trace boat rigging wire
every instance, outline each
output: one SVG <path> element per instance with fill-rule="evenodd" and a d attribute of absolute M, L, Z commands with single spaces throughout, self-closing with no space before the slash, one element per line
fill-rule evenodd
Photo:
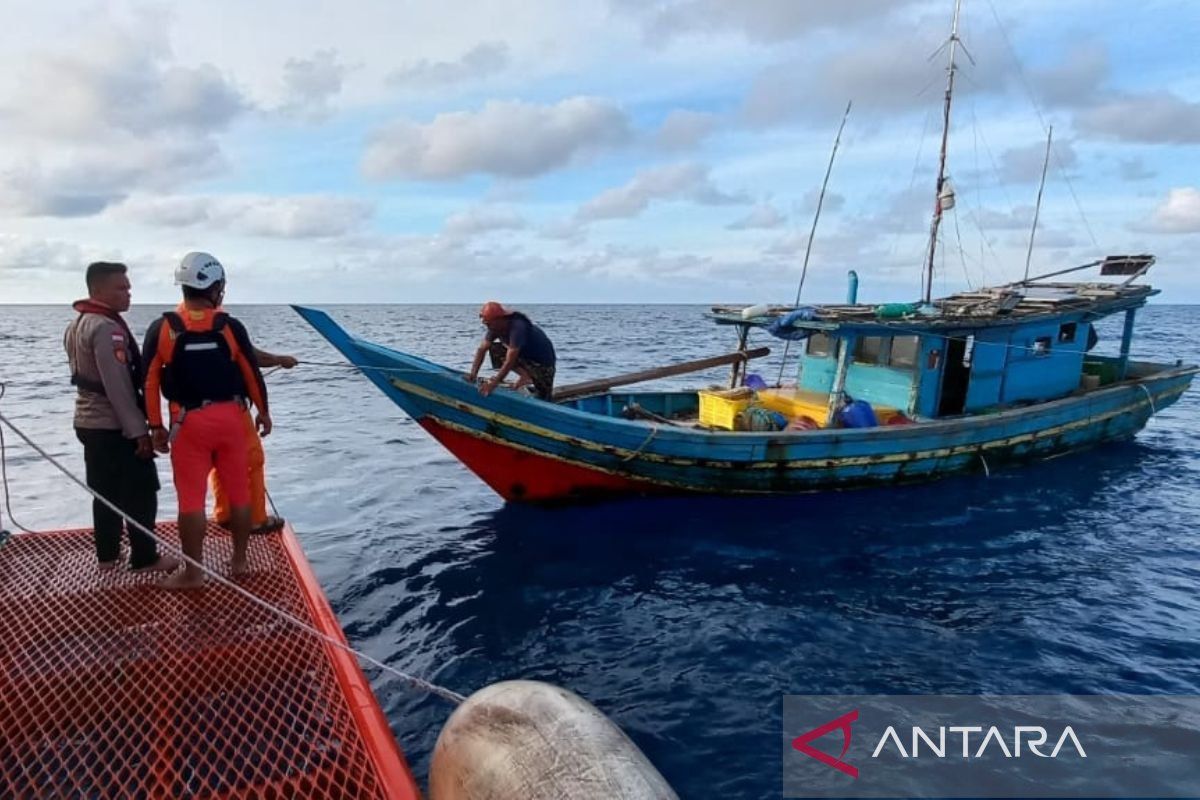
<path fill-rule="evenodd" d="M 157 543 L 176 555 L 183 561 L 198 568 L 218 584 L 286 622 L 314 636 L 330 646 L 341 650 L 419 690 L 425 691 L 457 705 L 466 699 L 463 695 L 416 676 L 397 669 L 323 632 L 286 611 L 271 604 L 203 564 L 192 559 L 182 552 L 178 545 L 163 539 L 127 514 L 107 498 L 93 490 L 26 434 L 1 411 L 0 423 L 12 430 L 21 440 L 71 481 L 125 520 L 126 524 L 149 536 Z M 6 483 L 6 503 L 8 496 Z"/>
<path fill-rule="evenodd" d="M 1021 61 L 992 0 L 987 0 L 990 10 L 1003 39 L 1015 64 L 1020 81 L 1044 131 L 1049 127 L 1033 92 Z M 1100 246 L 1079 200 L 1077 193 L 1057 150 L 1053 150 L 1053 154 L 1057 169 L 1067 186 L 1082 222 L 1095 248 L 1100 250 Z"/>

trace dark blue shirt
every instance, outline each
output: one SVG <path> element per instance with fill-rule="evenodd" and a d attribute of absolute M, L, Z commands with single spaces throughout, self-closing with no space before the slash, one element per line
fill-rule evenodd
<path fill-rule="evenodd" d="M 539 327 L 521 315 L 515 315 L 511 318 L 505 344 L 511 347 L 518 349 L 520 358 L 534 363 L 551 366 L 556 364 L 556 356 L 554 348 L 549 338 Z"/>

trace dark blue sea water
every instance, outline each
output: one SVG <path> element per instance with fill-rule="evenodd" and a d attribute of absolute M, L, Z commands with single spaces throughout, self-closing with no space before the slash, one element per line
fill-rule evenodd
<path fill-rule="evenodd" d="M 306 366 L 269 378 L 277 430 L 267 441 L 270 493 L 294 525 L 352 643 L 377 658 L 466 694 L 493 681 L 518 677 L 550 681 L 576 690 L 623 727 L 685 798 L 767 798 L 780 796 L 781 696 L 786 693 L 1200 693 L 1200 396 L 1194 388 L 1133 441 L 1023 469 L 903 489 L 772 499 L 655 499 L 549 510 L 507 507 L 364 379 L 342 368 Z M 703 321 L 700 308 L 676 306 L 534 306 L 528 310 L 556 341 L 562 383 L 731 350 L 731 333 Z M 81 470 L 59 340 L 71 312 L 64 308 L 0 307 L 0 379 L 10 384 L 0 408 L 50 449 Z M 465 367 L 479 335 L 473 306 L 361 306 L 330 309 L 342 323 L 369 338 Z M 12 448 L 9 460 L 14 509 L 24 525 L 54 527 L 89 523 L 86 498 L 25 449 Z M 421 779 L 448 706 L 376 673 L 373 684 L 394 729 Z M 1144 311 L 1134 352 L 1147 357 L 1200 361 L 1200 308 L 1159 306 Z M 338 356 L 284 306 L 235 308 L 261 347 L 315 361 L 337 362 Z M 131 321 L 140 332 L 157 310 L 137 307 Z M 701 384 L 724 374 L 718 371 L 662 385 Z M 174 497 L 165 489 L 161 508 L 170 513 Z M 777 361 L 760 369 L 774 378 Z"/>

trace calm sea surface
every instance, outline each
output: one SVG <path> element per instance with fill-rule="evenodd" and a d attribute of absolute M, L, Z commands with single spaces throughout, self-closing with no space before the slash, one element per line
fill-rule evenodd
<path fill-rule="evenodd" d="M 276 431 L 267 441 L 269 487 L 276 502 L 295 527 L 351 642 L 374 657 L 464 693 L 508 677 L 539 679 L 568 687 L 591 701 L 629 733 L 684 798 L 768 798 L 780 794 L 780 715 L 782 694 L 985 693 L 1200 693 L 1200 393 L 1193 388 L 1133 441 L 1019 470 L 911 488 L 777 499 L 656 499 L 548 511 L 506 506 L 363 378 L 345 369 L 312 365 L 269 377 Z M 563 383 L 733 350 L 732 334 L 701 319 L 701 308 L 676 306 L 533 306 L 526 309 L 556 341 Z M 72 312 L 66 307 L 0 307 L 0 379 L 9 385 L 0 409 L 82 475 L 82 456 L 71 430 L 72 394 L 59 341 Z M 474 306 L 356 306 L 329 308 L 337 320 L 364 337 L 465 368 L 479 335 Z M 15 513 L 27 527 L 90 525 L 88 499 L 9 435 L 9 471 Z M 374 688 L 421 781 L 448 705 L 374 673 Z M 1135 355 L 1200 362 L 1200 307 L 1157 306 L 1142 312 Z M 341 359 L 286 307 L 233 307 L 261 348 L 324 363 Z M 129 317 L 138 335 L 161 309 L 138 306 Z M 675 387 L 721 379 L 720 371 L 659 384 Z M 174 493 L 166 487 L 159 501 L 165 516 L 174 512 Z M 1111 352 L 1119 324 L 1107 324 L 1102 349 Z M 779 367 L 774 355 L 758 369 L 773 380 Z"/>

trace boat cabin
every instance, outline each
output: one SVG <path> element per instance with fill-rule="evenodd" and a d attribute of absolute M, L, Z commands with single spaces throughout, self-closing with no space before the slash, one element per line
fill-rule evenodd
<path fill-rule="evenodd" d="M 852 295 L 846 305 L 754 309 L 755 315 L 745 319 L 738 308 L 715 307 L 712 316 L 718 323 L 737 325 L 743 347 L 750 327 L 767 328 L 774 336 L 795 341 L 802 348 L 795 380 L 797 392 L 828 399 L 829 422 L 846 394 L 875 406 L 899 410 L 912 419 L 935 419 L 1048 401 L 1125 378 L 1136 311 L 1158 291 L 1132 282 L 1153 264 L 1152 256 L 1116 256 L 1075 269 L 1102 266 L 1101 275 L 1131 275 L 1124 283 L 1047 283 L 1043 279 L 1069 270 L 1015 284 L 957 294 L 928 303 L 859 305 Z M 1119 357 L 1109 358 L 1090 355 L 1098 340 L 1094 322 L 1122 311 L 1126 316 Z"/>

